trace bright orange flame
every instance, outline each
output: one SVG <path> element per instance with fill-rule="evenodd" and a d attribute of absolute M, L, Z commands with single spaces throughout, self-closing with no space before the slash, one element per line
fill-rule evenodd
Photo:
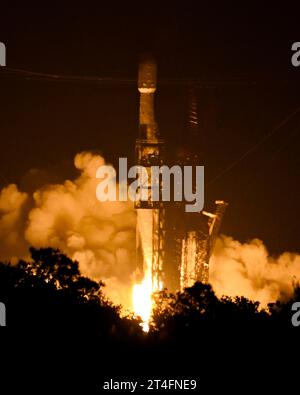
<path fill-rule="evenodd" d="M 133 308 L 135 315 L 141 317 L 142 321 L 142 327 L 145 332 L 149 332 L 149 322 L 151 317 L 153 306 L 152 294 L 155 289 L 153 288 L 152 269 L 153 251 L 152 247 L 153 241 L 153 214 L 152 210 L 144 209 L 139 209 L 137 212 L 137 231 L 143 253 L 143 263 L 144 277 L 141 283 L 135 284 L 133 288 Z"/>
<path fill-rule="evenodd" d="M 133 305 L 134 313 L 142 319 L 142 327 L 145 332 L 149 332 L 149 322 L 151 317 L 152 309 L 152 281 L 150 273 L 146 273 L 146 274 L 143 280 L 140 284 L 135 284 L 133 288 Z"/>

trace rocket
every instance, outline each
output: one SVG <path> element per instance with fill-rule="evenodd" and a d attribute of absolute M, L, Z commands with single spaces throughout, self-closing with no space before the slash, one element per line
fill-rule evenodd
<path fill-rule="evenodd" d="M 145 201 L 137 200 L 135 203 L 135 208 L 146 208 L 150 209 L 162 207 L 162 202 L 155 202 L 151 200 L 151 166 L 163 166 L 163 159 L 164 141 L 159 136 L 157 124 L 155 120 L 154 109 L 154 96 L 156 91 L 157 81 L 157 68 L 155 60 L 150 55 L 144 55 L 141 59 L 139 66 L 138 77 L 138 90 L 140 94 L 139 121 L 139 134 L 136 143 L 136 164 L 141 166 L 147 170 L 148 178 L 149 200 Z"/>
<path fill-rule="evenodd" d="M 157 80 L 157 68 L 155 60 L 149 55 L 144 55 L 141 59 L 139 66 L 138 79 L 138 89 L 140 93 L 139 123 L 140 127 L 140 139 L 146 140 L 154 142 L 158 139 L 158 130 L 154 115 L 154 95 L 156 90 Z"/>
<path fill-rule="evenodd" d="M 147 184 L 143 185 L 143 189 L 148 188 L 148 200 L 141 200 L 139 197 L 135 202 L 135 207 L 137 210 L 137 258 L 138 264 L 142 264 L 145 273 L 151 273 L 152 290 L 161 290 L 163 286 L 164 245 L 165 231 L 165 212 L 164 203 L 160 201 L 153 201 L 151 198 L 152 193 L 151 166 L 163 166 L 163 151 L 164 141 L 159 138 L 158 129 L 154 114 L 154 97 L 156 89 L 157 73 L 156 62 L 150 55 L 142 57 L 139 65 L 138 80 L 138 90 L 140 94 L 139 123 L 139 135 L 136 141 L 136 164 L 146 169 L 148 176 Z M 159 190 L 161 191 L 161 183 L 159 180 Z"/>

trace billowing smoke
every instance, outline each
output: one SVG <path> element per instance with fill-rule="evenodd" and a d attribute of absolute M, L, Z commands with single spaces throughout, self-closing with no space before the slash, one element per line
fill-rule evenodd
<path fill-rule="evenodd" d="M 18 257 L 26 258 L 28 251 L 28 246 L 58 248 L 79 262 L 81 272 L 93 279 L 104 281 L 106 294 L 116 303 L 121 303 L 128 308 L 131 304 L 130 295 L 135 267 L 135 213 L 131 202 L 99 202 L 96 197 L 96 188 L 99 181 L 95 178 L 97 168 L 105 163 L 101 156 L 86 152 L 75 155 L 74 166 L 82 172 L 75 181 L 66 180 L 63 184 L 47 185 L 37 190 L 31 195 L 19 191 L 16 185 L 10 185 L 2 190 L 0 196 L 0 260 L 7 260 Z"/>
<path fill-rule="evenodd" d="M 300 281 L 300 255 L 286 252 L 275 258 L 270 257 L 267 250 L 262 241 L 255 239 L 249 242 L 243 244 L 230 237 L 225 236 L 221 236 L 217 241 L 214 254 L 211 260 L 210 273 L 210 281 L 215 291 L 218 296 L 226 295 L 231 296 L 244 296 L 250 299 L 260 301 L 262 307 L 266 307 L 267 303 L 284 299 L 292 295 L 294 286 Z"/>
<path fill-rule="evenodd" d="M 0 191 L 0 259 L 15 261 L 27 251 L 27 245 L 24 238 L 25 224 L 27 219 L 25 214 L 27 210 L 29 202 L 29 197 L 26 193 L 20 192 L 15 184 L 12 184 Z"/>
<path fill-rule="evenodd" d="M 126 308 L 131 308 L 131 291 L 136 276 L 135 253 L 135 236 L 136 216 L 132 202 L 99 202 L 96 197 L 96 188 L 99 181 L 95 178 L 97 168 L 104 164 L 104 159 L 100 156 L 85 151 L 75 156 L 74 165 L 81 173 L 74 181 L 67 180 L 62 183 L 48 184 L 38 188 L 32 193 L 21 192 L 15 184 L 9 185 L 0 191 L 0 260 L 8 260 L 15 261 L 19 258 L 28 258 L 28 246 L 58 248 L 80 263 L 81 273 L 93 279 L 105 281 L 106 295 L 116 303 L 121 303 Z M 218 296 L 225 294 L 232 296 L 241 295 L 260 301 L 264 305 L 269 302 L 290 294 L 294 283 L 300 279 L 300 255 L 285 253 L 275 259 L 269 257 L 263 242 L 256 240 L 243 244 L 224 236 L 218 239 L 211 265 L 210 280 Z"/>

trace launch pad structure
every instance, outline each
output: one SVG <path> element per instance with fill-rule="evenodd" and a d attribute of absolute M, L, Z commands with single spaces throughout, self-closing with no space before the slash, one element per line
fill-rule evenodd
<path fill-rule="evenodd" d="M 152 201 L 151 196 L 152 181 L 151 166 L 161 166 L 165 165 L 165 157 L 164 153 L 165 145 L 164 141 L 160 136 L 154 114 L 154 97 L 157 85 L 157 68 L 155 60 L 150 57 L 145 57 L 140 61 L 138 79 L 138 88 L 140 95 L 139 122 L 139 133 L 136 143 L 136 164 L 147 170 L 148 182 L 142 187 L 148 189 L 148 200 L 136 199 L 135 204 L 137 215 L 136 243 L 137 253 L 137 263 L 145 273 L 151 276 L 153 292 L 166 288 L 170 291 L 176 292 L 192 285 L 196 282 L 209 283 L 209 263 L 227 204 L 221 200 L 215 201 L 216 209 L 214 213 L 204 211 L 193 213 L 186 213 L 184 209 L 185 202 L 178 202 Z M 199 165 L 198 153 L 195 151 L 193 141 L 198 136 L 198 123 L 197 104 L 195 90 L 191 88 L 190 95 L 188 126 L 186 132 L 186 147 L 175 159 L 177 165 L 184 166 L 195 166 Z M 162 186 L 161 180 L 156 180 L 159 186 L 160 194 Z"/>

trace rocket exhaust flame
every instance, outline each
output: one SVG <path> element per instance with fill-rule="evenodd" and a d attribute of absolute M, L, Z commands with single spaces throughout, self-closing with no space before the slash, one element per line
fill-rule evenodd
<path fill-rule="evenodd" d="M 153 221 L 152 210 L 144 209 L 139 209 L 137 212 L 137 243 L 142 255 L 144 267 L 143 266 L 144 276 L 142 282 L 134 285 L 133 290 L 133 308 L 136 315 L 141 317 L 143 330 L 148 332 L 149 328 L 149 321 L 151 317 L 152 307 L 153 280 L 152 277 L 152 262 L 153 254 L 152 250 L 153 228 Z"/>
<path fill-rule="evenodd" d="M 152 284 L 151 273 L 146 273 L 143 281 L 139 284 L 135 284 L 133 288 L 133 307 L 135 315 L 140 317 L 143 320 L 141 325 L 144 331 L 147 332 L 149 331 L 149 323 L 151 316 L 153 304 L 152 299 Z"/>

